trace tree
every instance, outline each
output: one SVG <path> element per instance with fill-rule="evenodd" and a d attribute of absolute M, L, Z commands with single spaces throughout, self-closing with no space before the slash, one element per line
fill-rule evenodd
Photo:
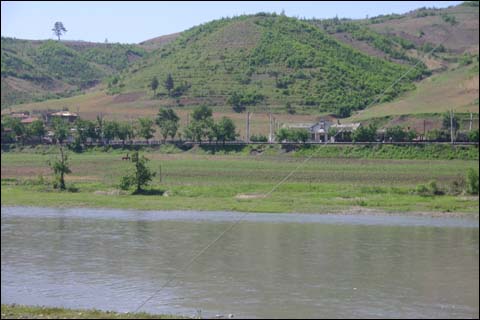
<path fill-rule="evenodd" d="M 167 76 L 166 81 L 165 79 L 164 85 L 165 87 L 168 91 L 169 96 L 171 95 L 171 91 L 174 87 L 174 81 L 171 74 L 169 73 Z"/>
<path fill-rule="evenodd" d="M 88 138 L 92 139 L 93 140 L 97 138 L 97 134 L 94 122 L 88 120 L 84 120 L 79 118 L 75 121 L 75 127 L 76 131 L 75 136 L 76 143 L 83 144 L 85 144 Z"/>
<path fill-rule="evenodd" d="M 192 120 L 185 130 L 185 135 L 187 139 L 191 139 L 195 141 L 201 141 L 205 137 L 210 140 L 214 135 L 214 122 L 212 116 L 212 110 L 206 106 L 202 105 L 194 109 L 192 115 Z"/>
<path fill-rule="evenodd" d="M 63 33 L 67 32 L 66 28 L 64 27 L 62 22 L 55 22 L 54 27 L 52 30 L 57 37 L 60 42 L 60 37 Z"/>
<path fill-rule="evenodd" d="M 29 125 L 27 129 L 29 133 L 29 135 L 36 137 L 43 138 L 43 137 L 45 134 L 45 128 L 43 122 L 40 120 L 35 120 Z"/>
<path fill-rule="evenodd" d="M 54 137 L 56 141 L 58 141 L 62 145 L 63 141 L 67 139 L 69 134 L 69 128 L 67 124 L 64 120 L 59 118 L 55 118 L 52 125 L 54 133 Z"/>
<path fill-rule="evenodd" d="M 345 118 L 350 117 L 351 113 L 351 109 L 350 108 L 346 106 L 343 106 L 338 109 L 337 116 L 340 118 Z"/>
<path fill-rule="evenodd" d="M 352 140 L 355 142 L 371 142 L 375 141 L 377 128 L 378 127 L 373 124 L 371 124 L 367 127 L 361 126 L 354 132 L 352 136 Z"/>
<path fill-rule="evenodd" d="M 154 96 L 156 95 L 156 91 L 159 85 L 159 82 L 156 76 L 154 76 L 151 81 L 150 86 L 151 89 L 153 90 Z"/>
<path fill-rule="evenodd" d="M 470 167 L 467 171 L 466 178 L 466 182 L 467 190 L 466 188 L 467 193 L 472 194 L 478 194 L 479 192 L 479 177 L 478 173 L 475 169 L 471 168 Z"/>
<path fill-rule="evenodd" d="M 120 184 L 121 189 L 128 190 L 132 186 L 136 187 L 134 194 L 141 193 L 143 191 L 142 187 L 147 185 L 152 179 L 156 174 L 150 170 L 146 164 L 150 160 L 143 156 L 139 157 L 138 151 L 134 151 L 136 152 L 132 156 L 131 160 L 135 165 L 135 172 L 128 175 L 122 177 Z"/>
<path fill-rule="evenodd" d="M 54 160 L 53 163 L 50 161 L 48 161 L 48 165 L 51 167 L 54 172 L 56 179 L 55 183 L 54 184 L 54 188 L 60 188 L 60 190 L 64 190 L 66 189 L 65 184 L 64 175 L 70 173 L 71 173 L 68 162 L 68 157 L 67 153 L 63 151 L 63 146 L 60 145 L 59 149 L 60 153 L 60 157 Z"/>
<path fill-rule="evenodd" d="M 23 143 L 26 132 L 25 128 L 22 124 L 20 119 L 16 118 L 9 117 L 5 117 L 5 118 L 1 120 L 4 120 L 4 126 L 5 128 L 9 128 L 11 129 L 16 141 L 22 141 L 22 144 Z"/>
<path fill-rule="evenodd" d="M 156 124 L 160 127 L 160 131 L 165 141 L 169 135 L 173 140 L 177 132 L 179 125 L 179 121 L 180 119 L 176 113 L 171 109 L 160 109 L 156 119 Z"/>
<path fill-rule="evenodd" d="M 450 130 L 451 125 L 451 121 L 450 116 L 451 118 L 450 112 L 445 112 L 447 113 L 444 113 L 442 121 L 442 128 L 448 130 Z M 457 130 L 459 129 L 459 124 L 458 119 L 454 114 L 452 118 L 453 130 L 456 135 Z"/>
<path fill-rule="evenodd" d="M 293 114 L 292 115 L 296 113 L 296 110 L 295 109 L 290 102 L 287 102 L 285 108 L 286 108 L 286 112 L 289 114 Z"/>
<path fill-rule="evenodd" d="M 153 120 L 149 118 L 140 118 L 138 119 L 139 123 L 138 135 L 144 138 L 148 141 L 151 137 L 152 139 L 154 132 L 155 134 L 155 130 L 153 127 Z"/>
<path fill-rule="evenodd" d="M 222 117 L 220 121 L 214 126 L 214 133 L 217 141 L 222 141 L 224 146 L 225 145 L 225 141 L 230 141 L 235 140 L 235 139 L 237 135 L 235 131 L 235 125 L 233 121 L 229 118 L 225 117 Z"/>
<path fill-rule="evenodd" d="M 389 141 L 396 142 L 401 142 L 406 140 L 407 136 L 407 132 L 405 132 L 401 126 L 393 126 L 395 127 L 387 128 L 386 130 L 385 139 L 386 137 Z"/>
<path fill-rule="evenodd" d="M 102 139 L 102 144 L 103 142 L 103 127 L 105 122 L 102 115 L 97 115 L 96 119 L 97 123 L 95 128 L 96 132 L 98 138 Z"/>
<path fill-rule="evenodd" d="M 111 140 L 113 140 L 118 136 L 119 126 L 118 122 L 114 121 L 105 121 L 103 127 L 103 135 L 105 140 L 106 138 L 107 142 L 107 143 Z"/>
<path fill-rule="evenodd" d="M 133 128 L 131 124 L 127 122 L 122 122 L 124 123 L 119 123 L 117 131 L 117 135 L 120 140 L 122 140 L 122 144 L 124 145 L 125 144 L 125 140 L 130 139 L 132 139 L 134 136 L 134 132 Z"/>

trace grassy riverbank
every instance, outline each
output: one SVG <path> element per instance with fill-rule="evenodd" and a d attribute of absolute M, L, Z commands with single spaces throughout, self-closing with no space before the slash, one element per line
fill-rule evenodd
<path fill-rule="evenodd" d="M 178 319 L 183 317 L 168 315 L 153 315 L 145 313 L 120 313 L 108 311 L 103 311 L 92 309 L 85 310 L 81 309 L 75 309 L 53 308 L 33 306 L 13 305 L 9 305 L 1 304 L 1 318 L 4 319 Z"/>
<path fill-rule="evenodd" d="M 346 212 L 360 209 L 367 210 L 372 209 L 390 212 L 459 212 L 474 213 L 479 211 L 478 196 L 470 196 L 461 192 L 467 168 L 478 168 L 478 160 L 420 160 L 404 159 L 400 160 L 334 157 L 330 158 L 314 157 L 267 197 L 249 197 L 244 195 L 261 195 L 268 192 L 306 158 L 299 153 L 280 153 L 276 150 L 267 150 L 255 156 L 244 152 L 233 152 L 229 154 L 209 154 L 202 152 L 165 153 L 157 151 L 144 152 L 150 160 L 149 166 L 158 173 L 151 186 L 153 192 L 149 195 L 132 195 L 118 190 L 119 178 L 134 165 L 129 162 L 120 160 L 125 151 L 71 153 L 71 174 L 67 176 L 67 185 L 73 186 L 77 191 L 60 193 L 51 188 L 51 172 L 46 163 L 53 155 L 33 152 L 5 152 L 1 154 L 2 205 L 86 207 L 106 207 L 151 210 L 220 210 L 258 212 Z M 435 180 L 441 195 L 426 194 L 420 195 L 415 191 L 418 185 L 426 184 Z"/>

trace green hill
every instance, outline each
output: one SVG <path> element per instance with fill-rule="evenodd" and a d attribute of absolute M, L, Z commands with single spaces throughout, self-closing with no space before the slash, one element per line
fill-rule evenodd
<path fill-rule="evenodd" d="M 391 84 L 408 70 L 407 66 L 369 56 L 340 42 L 309 22 L 287 17 L 267 14 L 217 20 L 185 31 L 174 41 L 133 65 L 123 72 L 111 93 L 147 92 L 151 80 L 155 75 L 162 83 L 170 73 L 176 85 L 168 98 L 166 89 L 161 86 L 157 98 L 167 104 L 193 105 L 203 103 L 229 107 L 236 102 L 240 109 L 247 106 L 268 105 L 273 108 L 282 107 L 288 102 L 310 112 L 338 112 L 342 107 L 353 110 L 363 109 L 369 104 Z M 416 68 L 383 97 L 382 101 L 389 101 L 401 92 L 414 88 L 412 82 L 422 76 L 426 68 Z"/>
<path fill-rule="evenodd" d="M 95 86 L 108 76 L 123 70 L 132 62 L 145 55 L 145 50 L 135 45 L 111 44 L 98 44 L 85 42 L 59 41 L 29 41 L 1 37 L 1 73 L 2 93 L 1 100 L 2 108 L 8 105 L 31 101 L 39 101 L 47 99 L 65 97 L 80 93 L 83 90 Z"/>

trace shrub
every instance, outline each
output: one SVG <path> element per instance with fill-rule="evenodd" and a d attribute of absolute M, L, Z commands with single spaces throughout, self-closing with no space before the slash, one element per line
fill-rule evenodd
<path fill-rule="evenodd" d="M 472 168 L 471 168 L 467 170 L 466 179 L 466 190 L 468 194 L 478 194 L 479 192 L 479 176 L 477 171 Z"/>

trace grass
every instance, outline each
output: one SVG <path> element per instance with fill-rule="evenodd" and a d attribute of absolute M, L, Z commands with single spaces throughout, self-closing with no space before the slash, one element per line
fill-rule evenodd
<path fill-rule="evenodd" d="M 142 312 L 143 313 L 120 313 L 109 311 L 103 311 L 92 309 L 84 310 L 86 309 L 75 309 L 55 308 L 35 306 L 12 305 L 2 304 L 1 307 L 1 318 L 4 319 L 178 319 L 183 317 L 168 315 L 154 315 Z"/>
<path fill-rule="evenodd" d="M 372 118 L 385 116 L 443 112 L 452 109 L 456 112 L 470 112 L 479 113 L 479 108 L 478 99 L 479 81 L 478 70 L 474 73 L 471 72 L 475 66 L 467 66 L 443 72 L 425 79 L 418 83 L 416 89 L 407 93 L 391 102 L 379 104 L 359 112 L 346 120 L 346 122 L 353 121 L 360 121 Z"/>
<path fill-rule="evenodd" d="M 51 173 L 46 164 L 47 159 L 52 155 L 8 152 L 1 155 L 2 205 L 86 207 L 105 207 L 150 210 L 218 210 L 257 212 L 311 212 L 315 213 L 347 211 L 353 208 L 373 209 L 391 212 L 478 212 L 478 197 L 466 197 L 458 195 L 427 196 L 417 195 L 414 191 L 417 185 L 436 180 L 440 189 L 448 191 L 451 185 L 463 179 L 468 168 L 478 168 L 478 160 L 396 160 L 372 159 L 313 158 L 266 198 L 238 199 L 239 194 L 263 194 L 269 191 L 303 160 L 302 156 L 281 155 L 270 152 L 255 157 L 239 153 L 220 155 L 196 154 L 192 152 L 166 154 L 155 152 L 146 153 L 151 168 L 159 173 L 161 167 L 162 176 L 155 177 L 151 187 L 158 195 L 131 195 L 117 191 L 121 175 L 134 166 L 130 162 L 122 161 L 119 152 L 106 153 L 96 152 L 71 155 L 72 174 L 66 177 L 67 185 L 74 185 L 79 191 L 72 193 L 57 193 L 45 182 L 51 179 Z"/>

